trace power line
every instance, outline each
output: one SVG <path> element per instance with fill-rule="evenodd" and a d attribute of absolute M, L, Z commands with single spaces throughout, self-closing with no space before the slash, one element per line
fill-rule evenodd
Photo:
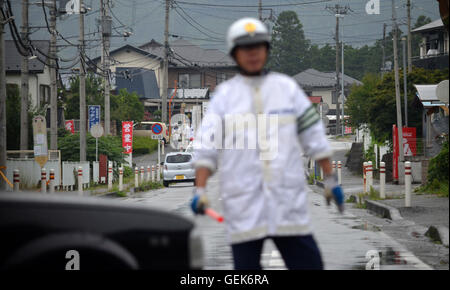
<path fill-rule="evenodd" d="M 216 7 L 222 7 L 243 8 L 257 8 L 260 6 L 256 5 L 241 5 L 221 4 L 199 3 L 190 2 L 182 1 L 178 1 L 176 2 L 185 5 L 197 6 Z M 333 0 L 318 0 L 316 1 L 301 2 L 295 3 L 273 4 L 269 4 L 263 5 L 266 7 L 279 7 L 298 6 L 312 4 L 320 4 L 332 1 Z"/>

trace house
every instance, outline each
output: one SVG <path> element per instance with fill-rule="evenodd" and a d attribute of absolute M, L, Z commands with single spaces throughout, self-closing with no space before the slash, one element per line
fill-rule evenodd
<path fill-rule="evenodd" d="M 29 81 L 28 83 L 31 106 L 36 108 L 40 108 L 50 103 L 50 87 L 51 81 L 49 67 L 35 58 L 29 60 Z M 9 85 L 17 85 L 20 90 L 21 84 L 21 67 L 22 55 L 17 50 L 13 40 L 5 40 L 5 52 L 6 50 L 5 62 L 6 83 Z M 48 55 L 50 43 L 46 40 L 33 40 L 32 43 L 39 50 Z M 48 61 L 46 57 L 37 52 L 36 56 L 44 62 Z"/>
<path fill-rule="evenodd" d="M 429 69 L 443 69 L 449 67 L 449 34 L 447 28 L 446 30 L 441 19 L 439 19 L 432 22 L 412 30 L 412 34 L 417 34 L 421 36 L 422 40 L 420 44 L 420 56 L 413 58 L 412 62 L 414 66 Z"/>
<path fill-rule="evenodd" d="M 336 97 L 340 92 L 340 85 L 338 94 L 335 93 L 336 80 L 336 76 L 335 72 L 321 72 L 317 70 L 311 68 L 292 76 L 298 83 L 309 97 L 317 96 L 322 98 L 323 102 L 328 104 L 331 111 L 335 112 L 337 99 Z M 361 82 L 351 77 L 344 74 L 344 94 L 347 96 L 352 85 L 362 85 Z M 342 76 L 341 72 L 340 79 Z"/>
<path fill-rule="evenodd" d="M 170 100 L 173 94 L 170 113 L 173 115 L 181 112 L 182 106 L 184 111 L 194 124 L 202 116 L 206 109 L 209 99 L 209 95 L 215 88 L 221 82 L 231 78 L 238 72 L 236 65 L 232 59 L 225 53 L 217 49 L 205 49 L 190 42 L 183 39 L 179 39 L 170 43 L 170 48 L 168 74 L 168 100 Z M 139 46 L 139 48 L 152 54 L 162 57 L 164 56 L 164 46 L 153 39 L 151 41 Z M 177 94 L 173 95 L 175 83 L 177 80 Z"/>
<path fill-rule="evenodd" d="M 322 102 L 328 104 L 328 109 L 326 114 L 329 120 L 328 125 L 329 131 L 332 135 L 334 133 L 336 121 L 336 111 L 337 97 L 340 93 L 341 88 L 339 85 L 339 90 L 336 94 L 336 72 L 321 72 L 315 69 L 311 68 L 292 76 L 303 89 L 313 104 L 317 102 L 319 96 Z M 362 85 L 361 82 L 351 77 L 344 74 L 344 95 L 348 95 L 352 85 Z M 342 73 L 340 73 L 340 80 L 342 77 Z"/>
<path fill-rule="evenodd" d="M 423 154 L 427 157 L 432 157 L 436 155 L 440 152 L 441 147 L 438 141 L 439 137 L 443 135 L 448 135 L 449 131 L 449 114 L 448 103 L 444 103 L 438 98 L 436 89 L 439 85 L 419 85 L 415 84 L 416 92 L 416 99 L 413 101 L 422 108 L 422 131 L 424 143 Z"/>
<path fill-rule="evenodd" d="M 162 66 L 163 58 L 160 57 L 138 48 L 127 44 L 110 52 L 110 69 L 112 77 L 111 84 L 112 82 L 111 90 L 116 90 L 117 82 L 123 84 L 122 80 L 126 77 L 128 80 L 132 80 L 141 83 L 142 78 L 142 74 L 146 74 L 148 77 L 153 79 L 153 74 L 159 87 L 160 81 L 162 78 Z M 101 66 L 101 57 L 97 57 L 91 60 L 99 69 Z M 124 75 L 128 69 L 128 73 L 125 77 Z M 137 76 L 140 80 L 135 79 Z M 160 89 L 159 96 L 162 92 Z M 146 94 L 141 97 L 145 98 Z M 154 73 L 150 73 L 151 70 Z"/>
<path fill-rule="evenodd" d="M 169 88 L 174 88 L 174 81 L 177 80 L 179 88 L 184 88 L 188 89 L 195 88 L 208 88 L 211 92 L 221 82 L 233 77 L 238 71 L 235 63 L 227 54 L 217 49 L 205 49 L 191 43 L 183 39 L 178 39 L 170 43 L 169 65 L 168 70 L 169 77 L 168 80 Z M 164 56 L 164 46 L 152 39 L 151 41 L 140 46 L 139 48 L 155 55 L 162 57 Z"/>
<path fill-rule="evenodd" d="M 185 112 L 194 111 L 193 106 L 200 106 L 209 100 L 209 94 L 219 83 L 232 77 L 238 72 L 233 60 L 225 53 L 216 49 L 204 49 L 187 41 L 180 39 L 170 43 L 170 49 L 168 73 L 168 102 L 172 95 L 176 79 L 178 92 L 173 99 L 171 113 L 179 113 L 184 102 Z M 130 45 L 125 45 L 110 52 L 112 80 L 112 89 L 116 91 L 122 88 L 137 92 L 147 111 L 151 112 L 161 109 L 162 88 L 161 83 L 163 70 L 164 46 L 155 40 L 150 41 L 138 47 Z M 101 56 L 92 60 L 97 67 L 101 67 Z M 155 86 L 159 91 L 159 95 L 155 95 Z"/>

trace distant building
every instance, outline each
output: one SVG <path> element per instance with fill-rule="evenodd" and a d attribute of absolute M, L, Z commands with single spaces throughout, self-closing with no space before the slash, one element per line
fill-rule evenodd
<path fill-rule="evenodd" d="M 321 97 L 324 103 L 328 103 L 331 112 L 335 112 L 337 100 L 337 97 L 340 93 L 341 86 L 336 94 L 336 72 L 321 72 L 317 70 L 311 68 L 297 74 L 293 76 L 293 77 L 298 83 L 309 97 Z M 352 85 L 362 85 L 361 82 L 351 77 L 344 74 L 344 92 L 345 96 L 347 96 Z M 343 77 L 341 73 L 340 78 Z"/>
<path fill-rule="evenodd" d="M 449 67 L 449 35 L 448 30 L 446 30 L 441 19 L 439 19 L 432 22 L 412 30 L 412 33 L 420 35 L 422 39 L 420 46 L 420 55 L 412 60 L 413 66 L 429 69 L 443 69 Z"/>
<path fill-rule="evenodd" d="M 31 59 L 29 62 L 29 85 L 28 83 L 29 90 L 30 102 L 33 107 L 40 108 L 50 103 L 50 72 L 49 67 L 36 59 Z M 5 40 L 5 50 L 6 54 L 5 59 L 6 84 L 11 85 L 17 85 L 20 90 L 21 86 L 21 66 L 22 56 L 17 50 L 13 40 Z M 31 43 L 41 51 L 48 55 L 49 53 L 49 41 L 45 40 L 33 40 Z M 47 58 L 37 52 L 37 56 L 44 62 L 47 62 Z"/>
<path fill-rule="evenodd" d="M 195 112 L 203 112 L 207 105 L 210 93 L 219 83 L 232 77 L 238 72 L 234 61 L 225 53 L 216 49 L 204 49 L 187 41 L 180 39 L 170 43 L 170 49 L 168 73 L 168 102 L 173 94 L 175 80 L 177 80 L 177 94 L 173 96 L 172 102 L 171 113 L 175 114 L 180 112 L 182 103 L 185 103 L 184 112 L 188 114 Z M 161 102 L 162 88 L 161 83 L 163 70 L 164 46 L 160 43 L 152 39 L 152 40 L 138 47 L 125 45 L 110 52 L 111 64 L 111 69 L 113 80 L 112 90 L 117 91 L 122 88 L 137 92 L 147 111 L 152 112 L 161 109 Z M 101 56 L 92 60 L 97 66 L 101 68 Z"/>
<path fill-rule="evenodd" d="M 232 59 L 225 53 L 217 49 L 205 49 L 182 39 L 178 39 L 170 43 L 169 67 L 168 69 L 169 77 L 168 84 L 169 88 L 174 88 L 174 80 L 178 80 L 178 88 L 194 89 L 192 88 L 208 88 L 211 92 L 221 82 L 231 78 L 238 72 L 236 65 Z M 138 47 L 143 50 L 151 53 L 160 57 L 164 57 L 164 46 L 152 39 L 151 41 Z"/>

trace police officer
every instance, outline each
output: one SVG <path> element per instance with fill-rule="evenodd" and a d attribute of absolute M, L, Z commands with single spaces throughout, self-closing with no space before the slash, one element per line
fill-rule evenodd
<path fill-rule="evenodd" d="M 239 74 L 219 85 L 216 89 L 205 116 L 194 140 L 196 179 L 196 186 L 191 204 L 192 210 L 197 214 L 203 214 L 209 203 L 205 189 L 208 178 L 218 169 L 220 174 L 220 186 L 225 222 L 234 260 L 234 268 L 240 270 L 261 269 L 260 258 L 264 240 L 268 238 L 272 239 L 277 247 L 288 269 L 324 269 L 319 250 L 313 237 L 308 210 L 307 187 L 301 154 L 303 153 L 318 161 L 324 172 L 325 195 L 328 203 L 332 200 L 337 204 L 339 211 L 343 211 L 343 193 L 332 170 L 330 159 L 332 152 L 319 116 L 304 92 L 292 78 L 281 73 L 269 72 L 264 69 L 270 49 L 270 35 L 266 27 L 261 21 L 251 18 L 243 18 L 232 24 L 227 32 L 227 41 L 228 51 L 239 67 Z M 248 120 L 249 116 L 269 116 L 277 118 L 276 129 L 262 127 L 263 122 L 248 122 L 248 126 L 240 126 L 239 120 Z M 262 134 L 269 138 L 257 138 L 256 149 L 249 146 L 228 149 L 227 145 L 234 145 L 239 138 L 243 138 L 248 146 L 255 140 L 253 133 Z M 233 131 L 225 124 L 230 120 L 234 120 L 240 129 Z M 221 142 L 210 141 L 222 138 Z"/>

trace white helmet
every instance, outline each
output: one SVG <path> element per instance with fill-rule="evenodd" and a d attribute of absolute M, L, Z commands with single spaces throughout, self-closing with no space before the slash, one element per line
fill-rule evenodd
<path fill-rule="evenodd" d="M 238 20 L 231 25 L 228 30 L 227 35 L 227 46 L 229 55 L 237 45 L 244 45 L 260 43 L 264 42 L 270 45 L 270 40 L 271 38 L 267 28 L 260 20 L 253 18 L 246 17 Z"/>

